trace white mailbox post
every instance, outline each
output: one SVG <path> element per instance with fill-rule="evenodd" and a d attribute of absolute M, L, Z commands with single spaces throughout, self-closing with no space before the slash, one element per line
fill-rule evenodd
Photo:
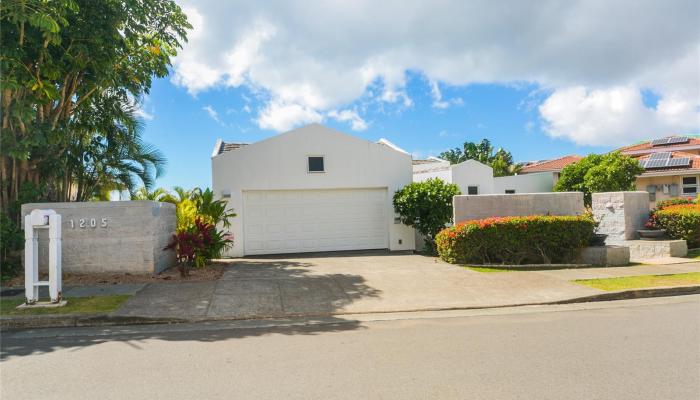
<path fill-rule="evenodd" d="M 48 285 L 51 303 L 60 303 L 62 295 L 61 285 L 61 216 L 53 210 L 45 210 L 35 209 L 25 217 L 25 292 L 27 304 L 35 304 L 39 298 L 39 287 Z M 48 229 L 49 237 L 49 281 L 39 281 L 38 258 L 38 229 Z"/>

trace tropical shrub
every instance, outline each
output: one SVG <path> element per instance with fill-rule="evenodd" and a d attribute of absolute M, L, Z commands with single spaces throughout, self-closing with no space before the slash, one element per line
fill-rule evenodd
<path fill-rule="evenodd" d="M 24 238 L 20 229 L 4 212 L 0 212 L 0 280 L 4 280 L 15 276 L 22 270 L 21 256 L 20 252 L 23 247 Z"/>
<path fill-rule="evenodd" d="M 656 205 L 656 210 L 658 210 L 671 206 L 685 204 L 693 204 L 694 202 L 695 201 L 691 198 L 679 197 L 680 198 L 675 198 L 658 201 Z"/>
<path fill-rule="evenodd" d="M 457 185 L 445 182 L 437 178 L 432 178 L 422 182 L 415 182 L 408 185 L 396 192 L 393 198 L 393 205 L 403 224 L 414 227 L 425 237 L 426 251 L 434 254 L 435 250 L 434 241 L 436 234 L 452 221 L 452 210 L 453 196 L 461 194 Z"/>
<path fill-rule="evenodd" d="M 587 245 L 591 239 L 594 231 L 595 223 L 589 216 L 524 216 L 522 217 L 498 217 L 461 222 L 455 226 L 444 229 L 436 237 L 437 250 L 441 259 L 451 263 L 496 263 L 509 264 L 570 262 L 577 257 L 581 249 Z"/>
<path fill-rule="evenodd" d="M 205 221 L 201 218 L 196 218 L 193 226 L 185 230 L 179 231 L 173 235 L 170 244 L 164 249 L 170 249 L 175 250 L 182 276 L 188 276 L 190 267 L 202 268 L 215 258 L 220 258 L 224 250 L 231 246 L 233 242 L 230 235 L 217 230 L 215 225 Z"/>
<path fill-rule="evenodd" d="M 687 241 L 689 247 L 696 247 L 700 245 L 700 204 L 679 204 L 664 207 L 655 211 L 653 216 L 658 227 L 665 229 L 668 236 L 673 239 L 682 239 Z"/>
<path fill-rule="evenodd" d="M 584 202 L 589 207 L 592 202 L 592 192 L 609 192 L 635 190 L 636 176 L 644 172 L 644 169 L 636 159 L 617 152 L 602 155 L 592 154 L 574 163 L 567 166 L 563 169 L 557 182 L 554 187 L 554 191 L 560 192 L 565 191 L 579 191 L 584 193 Z"/>

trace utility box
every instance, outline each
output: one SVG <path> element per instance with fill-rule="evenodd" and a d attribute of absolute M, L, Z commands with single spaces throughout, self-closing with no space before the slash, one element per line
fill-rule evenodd
<path fill-rule="evenodd" d="M 50 209 L 61 215 L 62 247 L 62 268 L 64 272 L 79 273 L 114 272 L 145 273 L 151 274 L 158 273 L 174 265 L 176 260 L 174 250 L 164 250 L 176 230 L 176 213 L 174 204 L 150 201 L 118 201 L 110 202 L 31 203 L 22 205 L 22 218 L 35 209 Z M 39 271 L 48 271 L 48 259 L 49 243 L 47 230 L 39 230 L 38 249 Z"/>

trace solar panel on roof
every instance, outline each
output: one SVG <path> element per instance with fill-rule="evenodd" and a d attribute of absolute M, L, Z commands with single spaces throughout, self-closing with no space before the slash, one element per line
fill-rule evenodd
<path fill-rule="evenodd" d="M 648 169 L 651 168 L 661 168 L 665 167 L 668 160 L 662 159 L 664 160 L 653 160 L 649 159 L 651 160 L 647 160 L 644 166 L 644 167 Z"/>
<path fill-rule="evenodd" d="M 672 159 L 669 159 L 667 165 L 669 167 L 684 167 L 689 166 L 690 162 L 690 158 L 676 158 Z"/>
<path fill-rule="evenodd" d="M 658 139 L 654 140 L 651 142 L 652 146 L 668 144 L 669 138 L 660 138 L 662 139 Z"/>
<path fill-rule="evenodd" d="M 675 144 L 686 143 L 690 141 L 691 140 L 687 137 L 679 136 L 675 137 L 673 137 L 669 138 L 668 144 Z"/>
<path fill-rule="evenodd" d="M 649 159 L 653 160 L 664 159 L 664 160 L 667 159 L 671 158 L 671 152 L 661 152 L 657 153 L 654 153 L 650 155 Z"/>

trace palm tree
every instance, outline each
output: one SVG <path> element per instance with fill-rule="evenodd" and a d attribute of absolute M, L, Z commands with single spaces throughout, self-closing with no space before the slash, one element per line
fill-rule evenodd
<path fill-rule="evenodd" d="M 157 188 L 152 191 L 150 191 L 144 186 L 135 191 L 131 197 L 131 200 L 145 200 L 165 202 L 169 202 L 177 204 L 177 201 L 172 194 L 165 189 L 161 187 Z"/>

